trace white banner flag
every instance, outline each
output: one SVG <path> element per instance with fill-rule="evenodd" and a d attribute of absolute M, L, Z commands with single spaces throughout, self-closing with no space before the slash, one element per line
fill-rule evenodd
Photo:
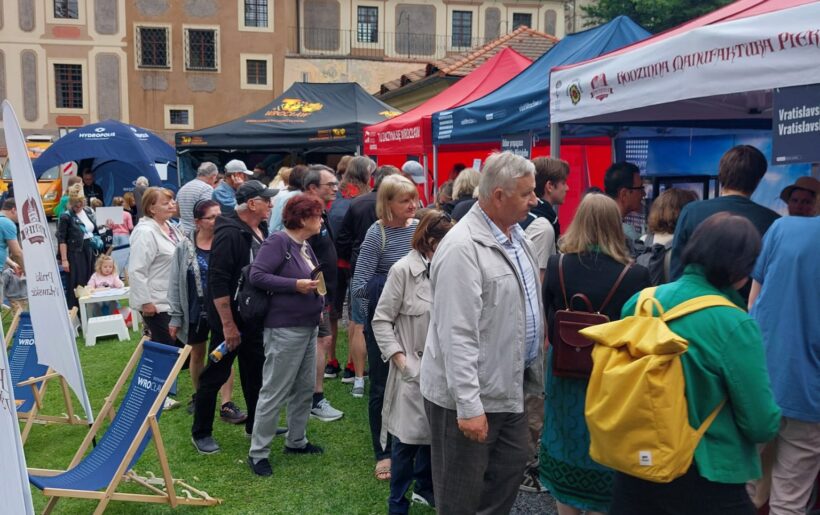
<path fill-rule="evenodd" d="M 16 411 L 16 407 L 7 354 L 4 349 L 0 363 L 0 479 L 0 498 L 3 504 L 3 511 L 7 513 L 21 513 L 30 514 L 34 513 L 29 484 L 26 464 Z M 5 341 L 2 325 L 0 323 L 0 341 Z"/>
<path fill-rule="evenodd" d="M 28 157 L 24 138 L 11 104 L 6 99 L 3 103 L 3 122 L 8 153 L 11 166 L 27 281 L 28 297 L 38 359 L 41 364 L 49 366 L 64 377 L 81 402 L 89 423 L 93 422 L 92 410 L 85 386 L 73 329 L 68 314 L 68 310 L 51 237 L 31 162 Z"/>

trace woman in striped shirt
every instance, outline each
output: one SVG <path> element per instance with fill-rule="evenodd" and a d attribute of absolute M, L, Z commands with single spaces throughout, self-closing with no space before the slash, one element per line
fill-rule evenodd
<path fill-rule="evenodd" d="M 370 324 L 389 269 L 411 250 L 412 236 L 419 221 L 414 218 L 418 201 L 418 191 L 411 181 L 400 175 L 393 175 L 384 179 L 378 190 L 376 212 L 378 219 L 368 230 L 362 243 L 351 285 L 352 296 L 364 299 L 363 307 L 366 311 L 365 338 L 368 356 L 370 381 L 369 408 L 370 431 L 376 462 L 375 475 L 380 480 L 390 480 L 390 467 L 391 445 L 389 436 L 386 447 L 382 447 L 380 440 L 382 421 L 381 413 L 389 367 L 381 358 L 381 354 Z M 352 394 L 357 397 L 363 396 L 364 390 L 363 378 L 356 377 Z"/>

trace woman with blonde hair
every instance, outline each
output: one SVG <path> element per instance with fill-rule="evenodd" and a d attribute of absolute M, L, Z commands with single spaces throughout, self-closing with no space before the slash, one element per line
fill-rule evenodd
<path fill-rule="evenodd" d="M 461 204 L 466 202 L 468 204 L 458 210 L 463 216 L 476 201 L 475 192 L 481 176 L 479 172 L 473 168 L 464 168 L 458 175 L 453 184 L 452 200 L 444 205 L 443 209 L 449 215 L 453 216 L 456 208 Z"/>
<path fill-rule="evenodd" d="M 287 187 L 292 168 L 283 166 L 284 167 L 280 167 L 276 175 L 270 183 L 269 187 L 274 189 L 283 190 Z"/>
<path fill-rule="evenodd" d="M 384 447 L 380 441 L 382 422 L 382 408 L 389 367 L 381 358 L 381 354 L 371 327 L 371 321 L 389 271 L 394 264 L 410 252 L 411 244 L 418 221 L 415 217 L 418 199 L 418 190 L 413 182 L 398 174 L 387 176 L 377 190 L 376 214 L 379 219 L 368 229 L 361 246 L 351 284 L 351 295 L 363 300 L 361 308 L 366 312 L 357 314 L 365 321 L 364 333 L 369 365 L 370 388 L 369 399 L 369 414 L 371 438 L 376 461 L 375 476 L 382 481 L 390 478 L 390 467 L 391 445 L 389 436 Z M 353 395 L 360 398 L 364 393 L 364 379 L 357 376 L 354 380 Z"/>
<path fill-rule="evenodd" d="M 588 377 L 572 377 L 554 370 L 555 345 L 559 344 L 554 317 L 557 311 L 569 309 L 600 312 L 615 321 L 620 318 L 622 306 L 633 294 L 650 285 L 648 272 L 644 267 L 632 264 L 623 234 L 620 211 L 615 201 L 603 194 L 588 194 L 582 199 L 574 218 L 565 235 L 559 241 L 560 255 L 550 256 L 543 291 L 544 306 L 547 311 L 547 331 L 551 345 L 547 355 L 545 418 L 539 459 L 540 479 L 556 499 L 559 515 L 578 515 L 583 511 L 589 514 L 606 512 L 611 501 L 613 472 L 591 460 L 588 452 L 590 439 L 584 416 L 584 406 Z M 578 294 L 583 294 L 589 302 L 579 302 Z"/>

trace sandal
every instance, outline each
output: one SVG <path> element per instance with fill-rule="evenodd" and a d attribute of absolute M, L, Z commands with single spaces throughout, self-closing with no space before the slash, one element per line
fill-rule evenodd
<path fill-rule="evenodd" d="M 387 460 L 383 460 L 377 463 L 374 471 L 374 475 L 378 481 L 386 481 L 391 479 L 391 466 L 390 461 L 388 458 Z"/>

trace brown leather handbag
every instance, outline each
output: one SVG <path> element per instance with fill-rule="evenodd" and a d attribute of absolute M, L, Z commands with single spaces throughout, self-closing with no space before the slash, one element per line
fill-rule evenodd
<path fill-rule="evenodd" d="M 565 284 L 563 266 L 564 255 L 560 255 L 559 260 L 559 280 L 566 308 L 555 313 L 551 343 L 553 348 L 552 355 L 552 369 L 555 376 L 565 377 L 588 378 L 591 373 L 593 364 L 591 354 L 594 342 L 579 334 L 580 330 L 590 326 L 610 322 L 609 317 L 601 313 L 611 300 L 632 265 L 626 265 L 618 277 L 598 310 L 594 310 L 588 297 L 582 293 L 577 293 L 568 300 Z M 583 302 L 585 310 L 573 310 L 573 303 L 577 300 Z"/>

